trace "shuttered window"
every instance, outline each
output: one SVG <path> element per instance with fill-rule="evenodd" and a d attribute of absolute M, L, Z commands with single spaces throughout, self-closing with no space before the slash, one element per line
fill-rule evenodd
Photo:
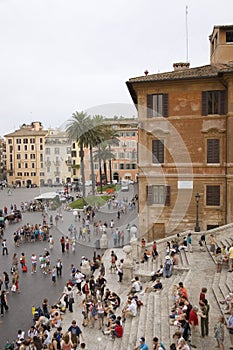
<path fill-rule="evenodd" d="M 206 186 L 206 205 L 211 206 L 219 206 L 220 204 L 220 186 L 218 185 L 210 185 Z"/>
<path fill-rule="evenodd" d="M 227 113 L 227 94 L 225 90 L 217 90 L 213 91 L 203 91 L 202 94 L 202 115 L 205 115 L 218 114 L 222 115 Z"/>
<path fill-rule="evenodd" d="M 147 116 L 148 118 L 155 117 L 168 117 L 168 94 L 149 94 L 151 95 L 147 95 Z"/>
<path fill-rule="evenodd" d="M 147 205 L 158 204 L 169 206 L 170 204 L 170 186 L 158 185 L 149 185 L 151 186 L 147 186 Z"/>
<path fill-rule="evenodd" d="M 152 140 L 152 162 L 153 164 L 164 163 L 164 144 L 163 140 Z"/>
<path fill-rule="evenodd" d="M 215 164 L 220 162 L 220 140 L 218 139 L 208 139 L 207 142 L 207 163 L 215 163 Z"/>

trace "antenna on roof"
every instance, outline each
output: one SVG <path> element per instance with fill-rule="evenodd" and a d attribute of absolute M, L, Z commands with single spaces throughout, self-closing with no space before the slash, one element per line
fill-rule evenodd
<path fill-rule="evenodd" d="M 186 19 L 186 62 L 188 62 L 188 7 L 186 4 L 186 15 L 185 13 Z"/>

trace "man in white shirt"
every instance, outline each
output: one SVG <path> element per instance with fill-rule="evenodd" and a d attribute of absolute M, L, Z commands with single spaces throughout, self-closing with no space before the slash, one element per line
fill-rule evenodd
<path fill-rule="evenodd" d="M 123 322 L 125 322 L 127 316 L 128 317 L 133 317 L 137 316 L 137 307 L 136 303 L 132 302 L 132 299 L 130 298 L 128 298 L 127 306 L 123 308 L 122 312 Z"/>

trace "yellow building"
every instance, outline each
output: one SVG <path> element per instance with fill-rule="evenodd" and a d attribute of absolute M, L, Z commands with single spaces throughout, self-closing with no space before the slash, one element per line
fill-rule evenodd
<path fill-rule="evenodd" d="M 129 79 L 127 86 L 138 111 L 138 160 L 139 174 L 138 178 L 139 186 L 139 233 L 151 240 L 160 237 L 168 236 L 172 233 L 187 230 L 193 230 L 197 232 L 219 226 L 233 221 L 233 70 L 233 25 L 227 26 L 215 26 L 209 38 L 210 42 L 210 64 L 202 67 L 190 68 L 189 63 L 174 63 L 174 71 L 163 73 L 146 75 Z"/>
<path fill-rule="evenodd" d="M 30 187 L 33 186 L 39 186 L 41 182 L 44 182 L 45 172 L 44 154 L 45 142 L 45 137 L 48 131 L 44 129 L 40 122 L 33 122 L 29 125 L 23 124 L 19 129 L 12 133 L 5 135 L 6 141 L 6 164 L 8 185 L 24 186 Z"/>

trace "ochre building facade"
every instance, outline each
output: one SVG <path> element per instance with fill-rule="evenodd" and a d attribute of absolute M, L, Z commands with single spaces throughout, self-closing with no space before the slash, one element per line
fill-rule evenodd
<path fill-rule="evenodd" d="M 126 83 L 132 98 L 138 110 L 138 158 L 139 210 L 139 234 L 150 240 L 187 230 L 201 231 L 216 227 L 233 221 L 233 25 L 227 26 L 215 26 L 209 38 L 210 42 L 210 64 L 202 67 L 190 68 L 188 63 L 176 63 L 172 72 L 162 73 L 133 78 Z"/>

